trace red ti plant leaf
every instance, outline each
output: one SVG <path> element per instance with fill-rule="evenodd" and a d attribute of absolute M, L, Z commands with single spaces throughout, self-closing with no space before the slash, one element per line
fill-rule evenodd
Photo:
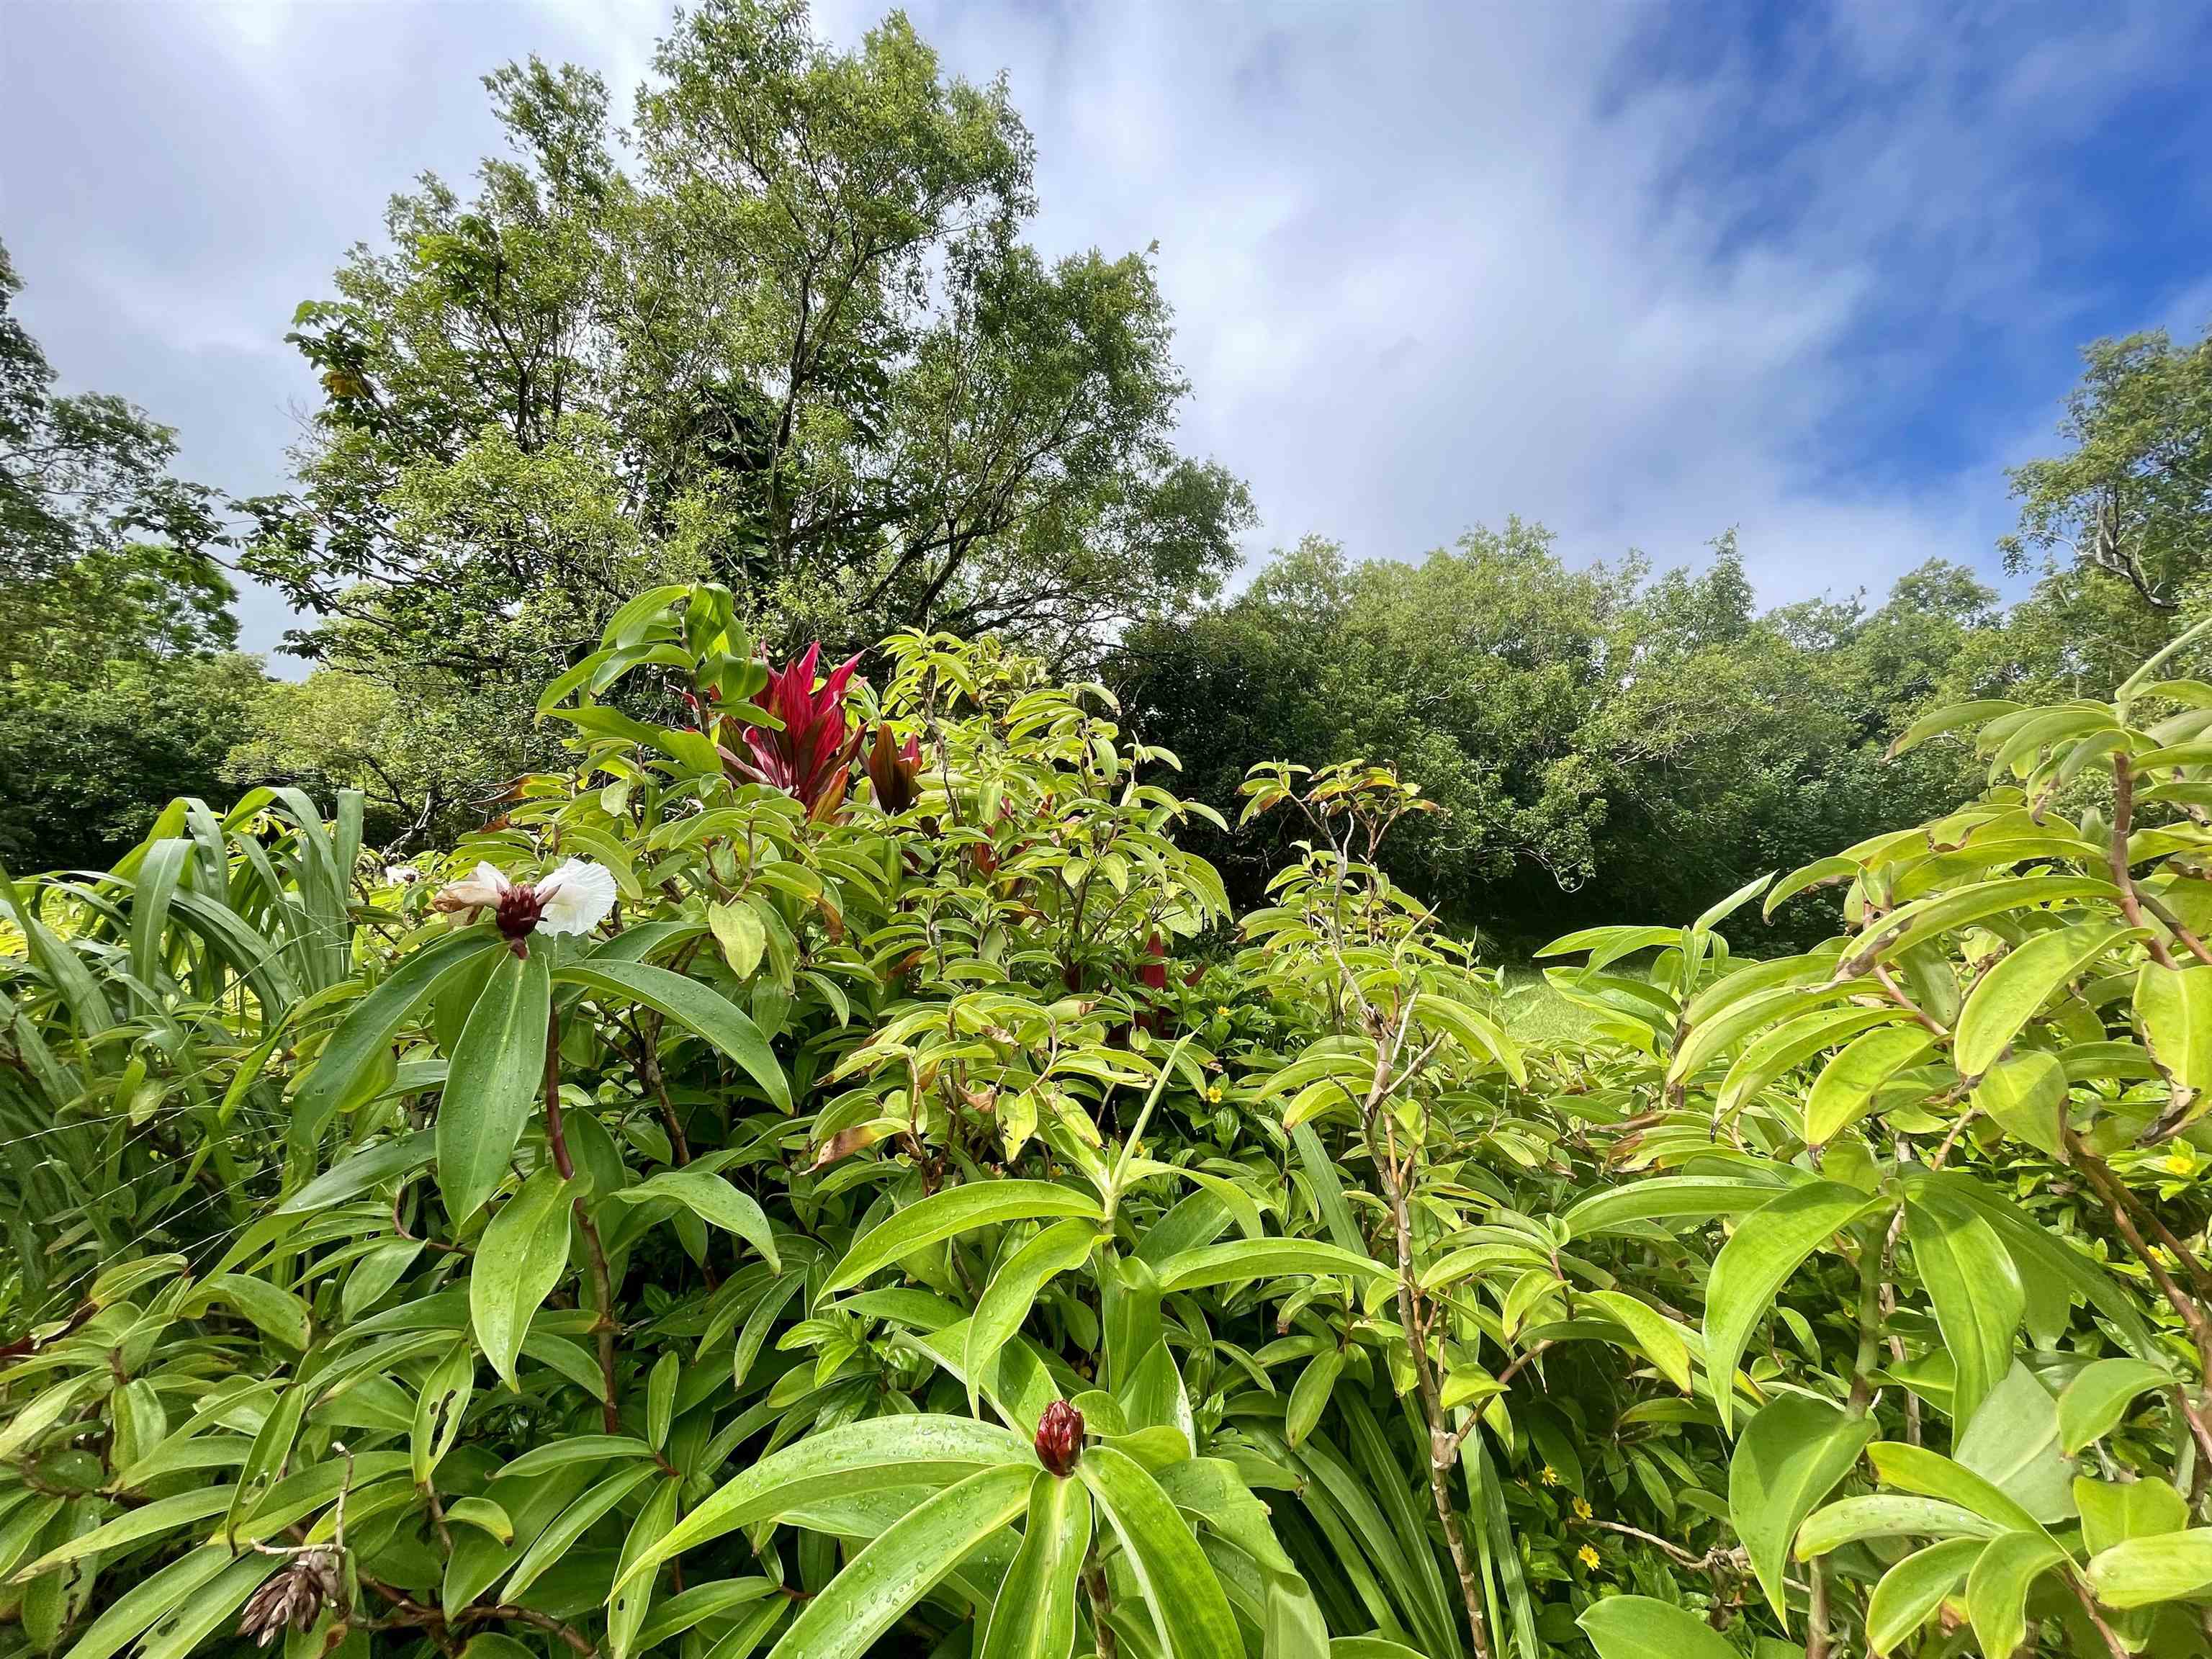
<path fill-rule="evenodd" d="M 886 813 L 896 814 L 908 811 L 919 798 L 918 778 L 921 764 L 917 738 L 909 736 L 902 746 L 895 746 L 893 732 L 888 723 L 879 723 L 865 765 L 878 807 Z"/>
<path fill-rule="evenodd" d="M 743 735 L 749 753 L 741 756 L 725 747 L 722 751 L 728 769 L 739 777 L 787 792 L 805 805 L 811 818 L 827 819 L 842 806 L 850 769 L 861 741 L 860 727 L 848 721 L 843 699 L 858 657 L 838 665 L 817 688 L 814 681 L 821 648 L 817 641 L 779 673 L 772 673 L 765 690 L 754 701 L 782 722 L 782 730 L 749 726 Z"/>

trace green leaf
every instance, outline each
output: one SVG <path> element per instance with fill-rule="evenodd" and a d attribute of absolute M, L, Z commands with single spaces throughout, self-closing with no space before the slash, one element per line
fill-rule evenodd
<path fill-rule="evenodd" d="M 1128 1456 L 1103 1445 L 1086 1449 L 1076 1470 L 1103 1510 L 1125 1553 L 1126 1563 L 1142 1593 L 1169 1659 L 1212 1659 L 1241 1652 L 1242 1642 L 1220 1583 L 1187 1523 L 1151 1475 Z"/>
<path fill-rule="evenodd" d="M 2071 1465 L 2058 1449 L 2059 1425 L 2056 1401 L 2033 1372 L 2016 1360 L 1966 1425 L 1954 1449 L 1958 1463 L 1987 1480 L 2041 1522 L 2054 1522 L 2071 1517 Z"/>
<path fill-rule="evenodd" d="M 2008 1533 L 1985 1544 L 1968 1575 L 1966 1597 L 1970 1620 L 1984 1655 L 2012 1655 L 2026 1638 L 2027 1629 L 2024 1605 L 2032 1582 L 2047 1568 L 2064 1559 L 2064 1553 L 2048 1536 L 2039 1531 Z"/>
<path fill-rule="evenodd" d="M 1343 1350 L 1331 1346 L 1313 1357 L 1304 1369 L 1291 1390 L 1286 1408 L 1285 1437 L 1293 1447 L 1302 1444 L 1317 1425 L 1346 1362 Z"/>
<path fill-rule="evenodd" d="M 356 1091 L 371 1067 L 386 1060 L 398 1031 L 444 988 L 467 972 L 490 951 L 504 949 L 504 941 L 495 930 L 471 928 L 453 933 L 404 957 L 393 972 L 356 1003 L 324 1046 L 293 1100 L 292 1145 L 301 1149 L 312 1146 L 324 1124 Z"/>
<path fill-rule="evenodd" d="M 1973 1567 L 1990 1541 L 1978 1536 L 1946 1540 L 1913 1553 L 1888 1570 L 1875 1586 L 1867 1607 L 1866 1623 L 1869 1646 L 1876 1653 L 1892 1653 L 1915 1634 Z"/>
<path fill-rule="evenodd" d="M 1876 1092 L 1895 1075 L 1918 1062 L 1933 1048 L 1934 1037 L 1918 1026 L 1887 1025 L 1863 1033 L 1844 1048 L 1819 1073 L 1807 1102 L 1805 1138 L 1811 1144 L 1822 1145 L 1866 1113 Z"/>
<path fill-rule="evenodd" d="M 2187 1528 L 2190 1518 L 2188 1503 L 2174 1487 L 2156 1478 L 2124 1482 L 2104 1482 L 2083 1477 L 2074 1480 L 2074 1494 L 2081 1521 L 2083 1547 L 2094 1556 L 2131 1539 L 2181 1532 Z"/>
<path fill-rule="evenodd" d="M 626 1659 L 636 1649 L 636 1638 L 652 1601 L 654 1580 L 651 1573 L 629 1577 L 627 1571 L 662 1540 L 675 1522 L 681 1480 L 664 1478 L 643 1505 L 626 1536 L 616 1573 L 623 1584 L 611 1595 L 607 1613 L 608 1643 L 614 1659 Z"/>
<path fill-rule="evenodd" d="M 902 1209 L 857 1241 L 833 1271 L 823 1288 L 826 1295 L 849 1289 L 884 1267 L 945 1239 L 985 1225 L 1054 1217 L 1079 1217 L 1103 1222 L 1103 1212 L 1097 1200 L 1072 1188 L 1030 1180 L 996 1180 L 951 1187 Z"/>
<path fill-rule="evenodd" d="M 2064 1067 L 2059 1058 L 2045 1051 L 2032 1051 L 2002 1060 L 1985 1071 L 1972 1093 L 1973 1104 L 2008 1133 L 2054 1158 L 2063 1157 L 2063 1133 L 2069 1085 Z"/>
<path fill-rule="evenodd" d="M 2003 1525 L 1960 1505 L 1925 1497 L 1882 1493 L 1847 1498 L 1815 1512 L 1800 1526 L 1793 1552 L 1797 1559 L 1808 1560 L 1861 1539 L 1921 1536 L 1948 1537 L 1955 1536 L 1994 1537 L 2005 1529 Z"/>
<path fill-rule="evenodd" d="M 2079 924 L 2038 934 L 2012 951 L 1983 976 L 1967 998 L 1958 1021 L 1953 1061 L 1962 1076 L 1977 1077 L 1987 1071 L 2037 1012 L 2106 951 L 2136 933 L 2121 923 L 2096 922 Z"/>
<path fill-rule="evenodd" d="M 308 1212 L 348 1200 L 429 1163 L 434 1155 L 434 1136 L 430 1130 L 421 1130 L 385 1140 L 346 1158 L 306 1184 L 279 1206 L 273 1213 L 282 1215 Z"/>
<path fill-rule="evenodd" d="M 89 1555 L 116 1551 L 222 1513 L 230 1504 L 232 1487 L 222 1486 L 161 1498 L 125 1511 L 63 1542 L 16 1571 L 9 1581 L 19 1584 Z"/>
<path fill-rule="evenodd" d="M 2093 1557 L 2087 1575 L 2098 1600 L 2111 1607 L 2126 1609 L 2180 1599 L 2212 1586 L 2212 1527 L 2128 1540 Z"/>
<path fill-rule="evenodd" d="M 435 1124 L 437 1176 L 441 1195 L 456 1225 L 474 1216 L 501 1180 L 543 1079 L 550 1002 L 546 949 L 520 959 L 509 953 L 495 963 L 463 1027 L 453 1053 Z"/>
<path fill-rule="evenodd" d="M 216 1302 L 228 1303 L 273 1341 L 293 1351 L 305 1350 L 312 1336 L 312 1314 L 307 1304 L 297 1296 L 263 1279 L 245 1274 L 224 1273 L 210 1279 L 192 1297 L 192 1305 L 203 1309 Z"/>
<path fill-rule="evenodd" d="M 749 980 L 757 968 L 768 944 L 765 925 L 750 903 L 740 902 L 732 903 L 710 903 L 708 909 L 708 926 L 732 972 L 741 981 Z"/>
<path fill-rule="evenodd" d="M 977 1409 L 980 1394 L 1001 1348 L 1020 1329 L 1042 1288 L 1056 1276 L 1085 1261 L 1102 1235 L 1097 1226 L 1085 1220 L 1070 1219 L 1048 1227 L 1006 1261 L 988 1285 L 968 1326 L 963 1360 L 971 1412 Z"/>
<path fill-rule="evenodd" d="M 1496 1060 L 1517 1085 L 1527 1084 L 1526 1066 L 1518 1047 L 1498 1024 L 1480 1012 L 1435 994 L 1417 993 L 1413 1000 L 1415 1017 L 1436 1030 L 1449 1035 L 1462 1048 L 1474 1057 Z"/>
<path fill-rule="evenodd" d="M 1733 1390 L 1727 1386 L 1759 1322 L 1772 1308 L 1779 1290 L 1802 1261 L 1832 1236 L 1887 1202 L 1836 1182 L 1814 1182 L 1786 1192 L 1744 1218 L 1714 1262 L 1708 1283 L 1705 1322 L 1707 1373 L 1717 1381 L 1712 1395 L 1725 1430 L 1731 1416 Z"/>
<path fill-rule="evenodd" d="M 477 1341 L 496 1373 L 512 1389 L 520 1389 L 515 1364 L 532 1317 L 564 1273 L 570 1255 L 572 1185 L 549 1164 L 534 1173 L 514 1196 L 504 1205 L 486 1228 L 469 1281 L 470 1310 Z"/>
<path fill-rule="evenodd" d="M 1758 1210 L 1785 1189 L 1771 1182 L 1743 1176 L 1654 1176 L 1636 1180 L 1594 1194 L 1573 1204 L 1559 1218 L 1571 1237 L 1582 1238 L 1632 1229 L 1645 1220 L 1700 1221 Z"/>
<path fill-rule="evenodd" d="M 661 968 L 596 957 L 562 964 L 554 977 L 557 984 L 576 986 L 602 1000 L 611 999 L 643 1004 L 711 1044 L 744 1070 L 780 1111 L 793 1110 L 788 1081 L 767 1040 L 751 1019 L 715 990 L 683 975 Z"/>
<path fill-rule="evenodd" d="M 2014 1335 L 2026 1309 L 2026 1293 L 2013 1259 L 1993 1228 L 1976 1212 L 1923 1183 L 1907 1195 L 1907 1233 L 1920 1275 L 1929 1292 L 1941 1333 L 1955 1366 L 1951 1411 L 1955 1424 L 1966 1424 L 2011 1365 Z"/>
<path fill-rule="evenodd" d="M 991 1607 L 980 1647 L 980 1659 L 1068 1659 L 1076 1635 L 1076 1589 L 1091 1541 L 1093 1520 L 1090 1494 L 1080 1482 L 1040 1471 L 1032 1480 L 1021 1547 Z"/>
<path fill-rule="evenodd" d="M 1739 1659 L 1735 1649 L 1702 1619 L 1671 1603 L 1640 1595 L 1615 1595 L 1599 1600 L 1576 1620 L 1601 1659 Z"/>
<path fill-rule="evenodd" d="M 770 1224 L 757 1202 L 720 1175 L 709 1170 L 689 1167 L 662 1171 L 642 1182 L 611 1194 L 615 1200 L 627 1204 L 672 1199 L 708 1224 L 744 1239 L 765 1259 L 772 1271 L 781 1272 L 781 1261 Z"/>
<path fill-rule="evenodd" d="M 2097 1361 L 2082 1369 L 2068 1383 L 2058 1397 L 2057 1407 L 2060 1431 L 2060 1449 L 2069 1456 L 2105 1436 L 2118 1425 L 2133 1401 L 2144 1392 L 2169 1386 L 2174 1379 L 2162 1369 L 2136 1358 L 2119 1358 Z"/>
<path fill-rule="evenodd" d="M 592 1526 L 647 1482 L 660 1475 L 657 1467 L 648 1464 L 617 1472 L 586 1489 L 537 1536 L 507 1578 L 499 1595 L 503 1602 L 514 1602 L 541 1576 L 561 1561 Z M 648 1548 L 621 1573 L 624 1582 L 672 1553 L 665 1536 L 659 1543 Z"/>
<path fill-rule="evenodd" d="M 772 1651 L 770 1659 L 857 1659 L 910 1607 L 955 1569 L 972 1549 L 1024 1512 L 1036 1469 L 1009 1465 L 984 1468 L 927 1499 L 884 1531 L 809 1601 Z"/>
<path fill-rule="evenodd" d="M 1231 1241 L 1180 1253 L 1158 1265 L 1161 1292 L 1169 1294 L 1243 1279 L 1292 1275 L 1346 1274 L 1370 1279 L 1392 1278 L 1390 1271 L 1370 1257 L 1318 1241 L 1279 1237 Z"/>
<path fill-rule="evenodd" d="M 1667 1378 L 1686 1395 L 1692 1390 L 1692 1376 L 1688 1346 L 1673 1323 L 1648 1304 L 1622 1291 L 1600 1291 L 1583 1293 L 1581 1302 L 1600 1310 L 1620 1326 Z"/>
<path fill-rule="evenodd" d="M 137 1583 L 101 1613 L 64 1656 L 64 1659 L 110 1659 L 160 1620 L 191 1601 L 204 1587 L 232 1565 L 234 1559 L 228 1549 L 209 1546 L 191 1551 Z"/>
<path fill-rule="evenodd" d="M 1788 1610 L 1784 1583 L 1786 1564 L 1800 1525 L 1856 1462 L 1876 1429 L 1870 1415 L 1854 1418 L 1826 1402 L 1809 1396 L 1783 1395 L 1763 1407 L 1746 1426 L 1729 1463 L 1729 1504 L 1730 1518 L 1779 1621 L 1788 1629 Z"/>
<path fill-rule="evenodd" d="M 752 1465 L 704 1500 L 624 1573 L 639 1571 L 738 1528 L 778 1517 L 817 1500 L 844 1498 L 894 1487 L 947 1486 L 982 1470 L 1010 1464 L 1033 1471 L 1036 1462 L 1029 1440 L 1001 1426 L 943 1415 L 891 1415 L 817 1432 Z"/>
<path fill-rule="evenodd" d="M 439 1463 L 458 1438 L 474 1386 L 475 1353 L 465 1342 L 457 1343 L 444 1359 L 432 1368 L 422 1387 L 414 1419 L 410 1444 L 413 1478 L 417 1486 L 428 1485 Z"/>
<path fill-rule="evenodd" d="M 1925 1448 L 1902 1443 L 1879 1442 L 1869 1446 L 1866 1452 L 1882 1484 L 1963 1507 L 2008 1530 L 2039 1530 L 2037 1518 L 1988 1480 L 1960 1463 Z"/>
<path fill-rule="evenodd" d="M 2140 968 L 2134 994 L 2134 1009 L 2147 1045 L 2159 1066 L 2179 1086 L 2197 1093 L 2212 1087 L 2212 966 L 2197 965 L 2171 969 L 2151 961 Z"/>

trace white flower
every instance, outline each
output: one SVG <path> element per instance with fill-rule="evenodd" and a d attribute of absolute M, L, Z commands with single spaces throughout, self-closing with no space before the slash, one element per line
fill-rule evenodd
<path fill-rule="evenodd" d="M 480 862 L 469 878 L 443 887 L 434 900 L 436 908 L 445 912 L 470 911 L 496 907 L 512 886 L 506 875 L 487 862 Z"/>
<path fill-rule="evenodd" d="M 617 896 L 617 881 L 609 868 L 587 860 L 570 859 L 534 885 L 542 906 L 537 930 L 550 934 L 581 934 L 590 933 L 610 913 Z"/>

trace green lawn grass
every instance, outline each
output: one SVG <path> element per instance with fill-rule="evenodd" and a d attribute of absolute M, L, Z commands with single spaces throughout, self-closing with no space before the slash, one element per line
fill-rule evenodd
<path fill-rule="evenodd" d="M 1504 1020 L 1510 1035 L 1526 1042 L 1585 1037 L 1595 1027 L 1594 1016 L 1566 1000 L 1544 980 L 1540 969 L 1530 964 L 1510 964 L 1506 970 L 1507 995 L 1503 1006 Z"/>

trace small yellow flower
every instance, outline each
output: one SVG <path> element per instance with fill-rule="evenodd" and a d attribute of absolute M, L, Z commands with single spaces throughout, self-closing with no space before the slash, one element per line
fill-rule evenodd
<path fill-rule="evenodd" d="M 1209 1085 L 1206 1091 L 1206 1097 L 1208 1102 L 1218 1103 L 1224 1098 L 1224 1091 L 1222 1085 L 1218 1084 Z"/>
<path fill-rule="evenodd" d="M 1601 1559 L 1597 1551 L 1591 1546 L 1584 1545 L 1577 1553 L 1577 1558 L 1586 1568 L 1595 1571 L 1601 1565 Z"/>
<path fill-rule="evenodd" d="M 1593 1518 L 1594 1512 L 1590 1504 L 1583 1498 L 1579 1496 L 1574 1498 L 1572 1504 L 1573 1512 L 1577 1519 L 1587 1522 Z"/>
<path fill-rule="evenodd" d="M 1540 1477 L 1542 1484 L 1547 1486 L 1557 1486 L 1559 1480 L 1559 1477 L 1554 1468 L 1547 1464 L 1542 1468 Z"/>
<path fill-rule="evenodd" d="M 1217 1017 L 1226 1019 L 1231 1017 L 1231 1009 L 1225 1005 L 1218 1005 L 1214 1012 Z"/>
<path fill-rule="evenodd" d="M 2187 1152 L 2178 1149 L 2169 1154 L 2164 1161 L 2166 1168 L 2171 1172 L 2182 1175 L 2189 1175 L 2194 1172 L 2195 1160 Z"/>

